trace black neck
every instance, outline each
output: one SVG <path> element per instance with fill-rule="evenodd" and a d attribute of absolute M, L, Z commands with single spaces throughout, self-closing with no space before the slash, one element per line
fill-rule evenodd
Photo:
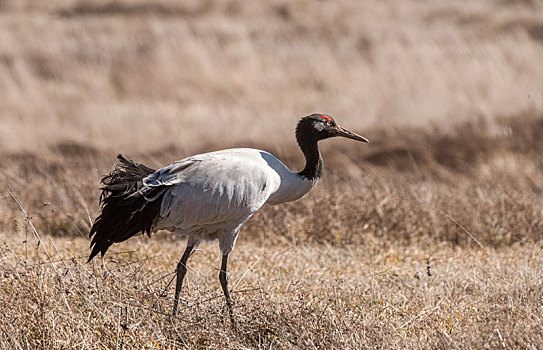
<path fill-rule="evenodd" d="M 320 153 L 318 147 L 316 139 L 305 139 L 297 135 L 297 140 L 300 147 L 304 155 L 306 160 L 306 164 L 303 170 L 297 173 L 302 176 L 310 180 L 316 180 L 321 177 L 323 166 L 323 161 Z"/>

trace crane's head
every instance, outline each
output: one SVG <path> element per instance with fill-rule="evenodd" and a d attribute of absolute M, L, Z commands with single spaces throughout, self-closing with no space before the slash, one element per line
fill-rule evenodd
<path fill-rule="evenodd" d="M 339 126 L 331 116 L 323 114 L 312 114 L 312 115 L 302 118 L 299 122 L 296 129 L 296 134 L 298 142 L 317 141 L 332 137 L 344 137 L 364 142 L 369 142 L 367 139 L 340 126 Z"/>

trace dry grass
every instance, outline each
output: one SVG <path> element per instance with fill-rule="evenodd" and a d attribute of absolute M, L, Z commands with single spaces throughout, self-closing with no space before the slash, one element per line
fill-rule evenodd
<path fill-rule="evenodd" d="M 276 1 L 262 3 L 250 1 L 49 1 L 3 0 L 0 7 L 0 174 L 6 185 L 0 191 L 0 348 L 463 348 L 542 348 L 543 126 L 543 3 L 539 1 L 367 1 L 343 0 L 334 2 Z M 261 210 L 244 228 L 229 263 L 238 329 L 224 321 L 225 305 L 217 278 L 219 261 L 217 244 L 205 245 L 192 257 L 179 317 L 171 318 L 173 286 L 167 287 L 185 242 L 163 233 L 114 246 L 104 261 L 87 265 L 89 224 L 97 214 L 98 179 L 111 169 L 116 151 L 157 168 L 195 152 L 234 146 L 251 146 L 270 150 L 293 168 L 301 168 L 301 158 L 291 137 L 296 118 L 316 111 L 334 114 L 340 123 L 373 140 L 368 146 L 337 139 L 324 142 L 325 176 L 314 191 L 298 202 Z"/>
<path fill-rule="evenodd" d="M 167 314 L 171 311 L 173 289 L 163 298 L 161 294 L 172 276 L 172 264 L 177 258 L 181 242 L 164 239 L 145 240 L 135 239 L 125 244 L 121 252 L 109 254 L 107 268 L 85 264 L 87 240 L 79 238 L 56 239 L 58 251 L 47 241 L 43 243 L 54 261 L 64 260 L 51 265 L 40 247 L 36 248 L 34 241 L 18 234 L 10 237 L 7 246 L 2 245 L 2 311 L 4 318 L 0 326 L 0 341 L 4 347 L 37 348 L 120 348 L 173 348 L 177 347 L 200 348 L 288 348 L 295 346 L 302 348 L 444 348 L 537 348 L 541 343 L 543 312 L 540 305 L 543 289 L 539 270 L 542 263 L 541 244 L 530 246 L 515 245 L 486 251 L 468 248 L 458 249 L 445 243 L 426 251 L 415 246 L 380 248 L 350 246 L 338 247 L 315 244 L 258 247 L 244 239 L 240 242 L 231 264 L 231 280 L 234 287 L 235 313 L 239 323 L 237 330 L 231 329 L 217 277 L 218 258 L 215 251 L 206 247 L 192 258 L 179 316 L 173 319 Z"/>

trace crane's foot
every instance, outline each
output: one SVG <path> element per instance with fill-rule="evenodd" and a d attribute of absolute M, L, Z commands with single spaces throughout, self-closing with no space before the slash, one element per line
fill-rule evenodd
<path fill-rule="evenodd" d="M 228 255 L 223 255 L 220 273 L 219 274 L 219 278 L 223 292 L 225 296 L 227 306 L 232 327 L 236 330 L 236 324 L 233 311 L 233 303 L 231 299 L 230 294 L 228 287 L 227 267 L 227 263 Z"/>
<path fill-rule="evenodd" d="M 172 316 L 176 316 L 177 312 L 179 297 L 181 291 L 183 280 L 186 274 L 187 270 L 186 264 L 189 257 L 193 250 L 194 246 L 187 246 L 187 247 L 184 253 L 177 266 L 176 273 L 177 278 L 176 281 L 176 289 L 174 299 L 174 303 L 172 312 Z"/>
<path fill-rule="evenodd" d="M 231 300 L 232 299 L 227 299 L 227 306 L 229 314 L 229 316 L 232 328 L 235 330 L 236 330 L 236 325 L 237 327 L 236 321 L 234 317 L 233 308 L 233 304 Z"/>

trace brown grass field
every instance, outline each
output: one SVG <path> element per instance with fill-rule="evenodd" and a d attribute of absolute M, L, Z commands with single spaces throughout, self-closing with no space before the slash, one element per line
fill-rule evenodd
<path fill-rule="evenodd" d="M 0 196 L 0 348 L 5 349 L 291 349 L 543 349 L 543 0 L 480 0 L 466 1 L 424 0 L 253 1 L 97 0 L 4 0 L 0 2 Z M 262 209 L 243 228 L 229 265 L 237 328 L 231 328 L 218 279 L 220 256 L 217 243 L 203 244 L 190 260 L 178 317 L 171 317 L 174 269 L 184 249 L 184 239 L 160 231 L 150 239 L 140 236 L 112 247 L 104 259 L 87 264 L 90 225 L 98 213 L 99 179 L 112 169 L 118 151 L 155 168 L 194 153 L 237 146 L 268 149 L 294 170 L 304 166 L 292 133 L 298 118 L 316 112 L 332 114 L 340 124 L 371 139 L 368 145 L 345 140 L 323 141 L 321 149 L 326 163 L 324 176 L 312 192 L 297 202 Z"/>

